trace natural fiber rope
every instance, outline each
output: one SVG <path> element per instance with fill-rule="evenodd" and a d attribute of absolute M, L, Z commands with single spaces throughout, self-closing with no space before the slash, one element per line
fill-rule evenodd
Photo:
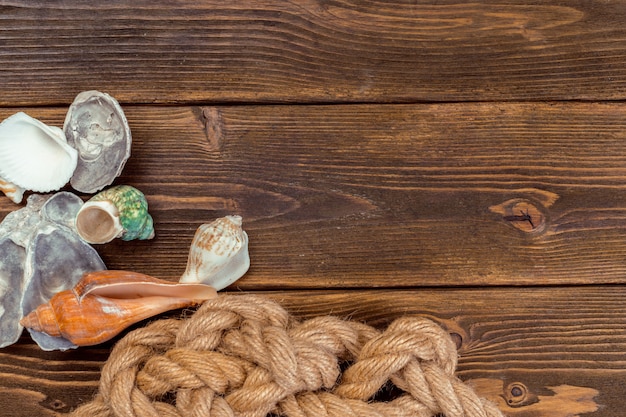
<path fill-rule="evenodd" d="M 396 320 L 382 333 L 369 326 L 328 316 L 298 322 L 276 303 L 262 297 L 246 295 L 221 295 L 216 299 L 208 301 L 189 318 L 184 320 L 164 319 L 132 332 L 117 343 L 102 371 L 99 392 L 94 400 L 73 411 L 71 417 L 264 417 L 269 414 L 293 417 L 341 417 L 362 416 L 417 417 L 443 414 L 447 417 L 502 417 L 495 405 L 479 397 L 454 375 L 457 362 L 456 347 L 447 333 L 433 322 L 423 318 L 404 318 Z M 389 382 L 404 392 L 389 402 L 377 402 L 371 398 Z M 350 365 L 342 373 L 341 364 Z"/>

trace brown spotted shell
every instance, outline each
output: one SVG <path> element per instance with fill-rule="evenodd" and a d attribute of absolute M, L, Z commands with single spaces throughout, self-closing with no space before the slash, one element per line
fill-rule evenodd
<path fill-rule="evenodd" d="M 246 273 L 250 265 L 248 249 L 248 235 L 242 228 L 242 217 L 237 215 L 231 215 L 216 219 L 210 223 L 201 225 L 196 232 L 190 248 L 186 270 L 179 282 L 199 282 L 210 285 L 218 291 L 230 285 Z"/>

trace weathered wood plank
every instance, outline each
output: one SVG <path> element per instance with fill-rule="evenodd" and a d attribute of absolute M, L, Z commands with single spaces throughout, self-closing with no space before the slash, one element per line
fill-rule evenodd
<path fill-rule="evenodd" d="M 418 315 L 432 319 L 444 326 L 460 346 L 459 377 L 474 384 L 479 393 L 496 401 L 509 416 L 546 416 L 587 415 L 595 417 L 620 415 L 623 408 L 622 382 L 626 374 L 623 353 L 626 349 L 626 318 L 622 307 L 626 296 L 626 289 L 621 286 L 587 286 L 583 287 L 542 288 L 535 287 L 474 289 L 311 291 L 287 291 L 264 293 L 301 319 L 330 314 L 343 318 L 365 322 L 382 329 L 395 319 L 407 315 Z M 106 358 L 107 346 L 100 348 L 84 348 L 69 352 L 42 352 L 25 337 L 19 343 L 0 351 L 0 396 L 16 400 L 5 404 L 0 409 L 1 416 L 32 416 L 33 407 L 40 407 L 39 415 L 52 415 L 52 411 L 65 412 L 90 399 L 97 387 L 98 368 Z"/>
<path fill-rule="evenodd" d="M 310 0 L 287 2 L 276 0 L 250 1 L 151 1 L 65 2 L 39 1 L 24 2 L 0 1 L 0 76 L 2 81 L 1 106 L 69 103 L 78 91 L 96 88 L 110 92 L 125 103 L 258 102 L 378 102 L 490 100 L 621 100 L 626 98 L 626 4 L 622 2 L 588 2 L 572 0 L 551 4 L 508 0 L 477 2 L 422 2 L 332 1 Z"/>
<path fill-rule="evenodd" d="M 133 153 L 118 183 L 129 183 L 145 191 L 156 222 L 157 238 L 146 242 L 115 242 L 98 247 L 110 268 L 131 269 L 176 280 L 184 271 L 188 248 L 197 225 L 229 213 L 242 214 L 251 239 L 252 269 L 238 284 L 241 289 L 485 285 L 625 283 L 626 225 L 626 125 L 624 104 L 589 104 L 464 103 L 439 105 L 357 106 L 227 106 L 216 108 L 127 106 L 127 111 L 134 137 Z M 31 114 L 53 124 L 62 124 L 65 109 L 32 109 Z M 0 200 L 1 214 L 17 208 L 5 198 Z M 0 118 L 14 110 L 4 109 Z"/>

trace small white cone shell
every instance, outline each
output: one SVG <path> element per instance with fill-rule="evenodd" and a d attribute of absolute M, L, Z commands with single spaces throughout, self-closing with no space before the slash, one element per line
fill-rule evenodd
<path fill-rule="evenodd" d="M 0 177 L 21 188 L 38 192 L 47 192 L 59 189 L 68 183 L 77 165 L 77 151 L 67 144 L 64 132 L 59 128 L 47 125 L 38 120 L 33 118 L 22 112 L 18 112 L 4 120 L 0 125 Z"/>
<path fill-rule="evenodd" d="M 9 198 L 15 203 L 17 204 L 21 203 L 25 189 L 22 188 L 16 185 L 4 180 L 0 177 L 0 190 Z"/>
<path fill-rule="evenodd" d="M 248 271 L 250 264 L 247 233 L 242 228 L 242 217 L 234 215 L 222 217 L 210 223 L 202 225 L 197 230 L 191 245 L 186 270 L 179 282 L 200 282 L 211 286 L 218 291 L 232 284 Z"/>

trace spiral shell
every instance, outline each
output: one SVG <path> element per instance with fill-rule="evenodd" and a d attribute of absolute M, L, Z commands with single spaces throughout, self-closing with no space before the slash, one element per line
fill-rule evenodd
<path fill-rule="evenodd" d="M 75 223 L 78 234 L 87 242 L 97 244 L 106 243 L 118 237 L 126 241 L 136 239 L 150 239 L 154 237 L 153 219 L 148 212 L 148 204 L 143 193 L 134 187 L 123 185 L 119 185 L 105 190 L 97 194 L 85 203 L 77 214 Z"/>
<path fill-rule="evenodd" d="M 18 204 L 22 201 L 25 190 L 22 188 L 14 184 L 0 178 L 0 190 L 9 198 L 15 203 Z"/>
<path fill-rule="evenodd" d="M 242 217 L 237 215 L 230 215 L 215 220 L 211 223 L 201 225 L 196 232 L 190 248 L 186 270 L 179 282 L 199 282 L 210 285 L 218 291 L 230 285 L 246 273 L 250 265 L 248 249 L 248 235 L 242 228 Z"/>
<path fill-rule="evenodd" d="M 22 319 L 20 323 L 25 327 L 55 337 L 61 337 L 78 346 L 90 346 L 110 340 L 129 326 L 142 320 L 170 310 L 192 306 L 217 296 L 216 292 L 211 286 L 200 284 L 187 284 L 173 283 L 135 272 L 125 271 L 99 271 L 85 274 L 81 280 L 73 289 L 60 292 L 51 298 L 49 302 L 41 305 Z"/>

